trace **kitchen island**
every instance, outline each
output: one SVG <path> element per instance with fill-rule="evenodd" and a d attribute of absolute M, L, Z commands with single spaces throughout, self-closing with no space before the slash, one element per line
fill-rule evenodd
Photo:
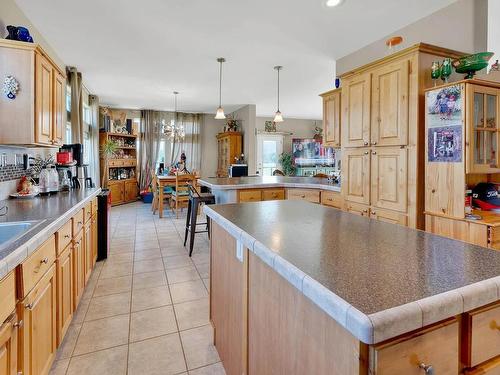
<path fill-rule="evenodd" d="M 214 328 L 215 344 L 228 374 L 460 374 L 498 373 L 500 366 L 500 252 L 441 237 L 424 232 L 361 217 L 335 209 L 298 201 L 271 201 L 250 203 L 206 206 L 205 211 L 212 221 L 211 234 L 211 271 L 210 318 Z"/>
<path fill-rule="evenodd" d="M 288 190 L 292 190 L 301 193 L 296 197 L 300 198 L 304 194 L 304 199 L 319 203 L 319 195 L 321 191 L 340 193 L 340 185 L 335 183 L 331 183 L 327 178 L 301 177 L 267 176 L 265 177 L 256 176 L 252 177 L 216 178 L 215 177 L 203 178 L 199 179 L 199 184 L 209 188 L 216 197 L 216 203 L 220 204 L 227 203 L 234 203 L 244 201 L 272 200 L 281 199 L 286 199 Z M 252 194 L 256 192 L 266 192 L 269 194 L 260 196 Z"/>

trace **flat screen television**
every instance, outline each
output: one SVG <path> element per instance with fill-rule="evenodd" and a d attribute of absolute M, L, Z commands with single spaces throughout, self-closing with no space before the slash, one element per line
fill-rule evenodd
<path fill-rule="evenodd" d="M 294 138 L 292 141 L 292 152 L 295 165 L 299 167 L 314 166 L 335 166 L 335 150 L 330 147 L 323 147 L 321 141 L 310 138 Z"/>

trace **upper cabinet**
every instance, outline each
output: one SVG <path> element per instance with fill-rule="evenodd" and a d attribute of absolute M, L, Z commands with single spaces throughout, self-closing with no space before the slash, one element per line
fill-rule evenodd
<path fill-rule="evenodd" d="M 323 98 L 323 142 L 324 146 L 335 147 L 341 147 L 340 132 L 340 122 L 341 114 L 340 116 L 341 104 L 341 89 L 330 91 L 321 95 Z"/>
<path fill-rule="evenodd" d="M 343 147 L 359 147 L 368 146 L 370 141 L 370 122 L 371 74 L 360 74 L 344 80 L 342 90 L 342 116 L 341 120 L 342 124 L 342 143 Z"/>
<path fill-rule="evenodd" d="M 0 98 L 0 144 L 48 146 L 57 147 L 63 144 L 65 125 L 65 110 L 66 80 L 63 72 L 37 44 L 6 40 L 0 40 L 0 77 L 12 76 L 18 83 L 19 89 L 15 98 L 11 99 L 4 95 Z"/>

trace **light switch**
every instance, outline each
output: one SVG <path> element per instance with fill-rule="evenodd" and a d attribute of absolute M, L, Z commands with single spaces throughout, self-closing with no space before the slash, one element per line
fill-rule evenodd
<path fill-rule="evenodd" d="M 242 245 L 241 241 L 237 240 L 236 243 L 236 256 L 239 261 L 243 263 L 243 243 Z"/>

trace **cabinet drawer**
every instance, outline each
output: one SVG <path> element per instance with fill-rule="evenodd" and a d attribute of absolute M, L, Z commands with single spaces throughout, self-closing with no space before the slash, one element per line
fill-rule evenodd
<path fill-rule="evenodd" d="M 285 193 L 284 189 L 264 189 L 266 190 L 262 190 L 262 199 L 263 201 L 274 200 L 284 200 L 285 198 Z"/>
<path fill-rule="evenodd" d="M 135 159 L 132 159 L 128 160 L 124 160 L 123 163 L 124 166 L 135 166 L 136 164 L 136 163 Z"/>
<path fill-rule="evenodd" d="M 500 375 L 500 357 L 482 364 L 475 367 L 471 369 L 464 371 L 464 375 Z"/>
<path fill-rule="evenodd" d="M 466 314 L 465 321 L 467 333 L 466 334 L 467 339 L 470 340 L 470 353 L 466 353 L 465 360 L 467 367 L 472 367 L 500 355 L 500 304 L 497 304 L 482 308 Z"/>
<path fill-rule="evenodd" d="M 56 250 L 55 237 L 53 234 L 48 240 L 33 253 L 30 257 L 21 264 L 21 272 L 22 278 L 21 282 L 22 288 L 21 287 L 22 296 L 26 296 L 28 293 L 42 277 L 55 261 L 56 255 Z"/>
<path fill-rule="evenodd" d="M 342 209 L 343 201 L 343 199 L 340 193 L 328 191 L 322 191 L 321 194 L 321 202 L 322 204 L 340 209 Z"/>
<path fill-rule="evenodd" d="M 87 203 L 84 208 L 84 222 L 86 222 L 90 220 L 92 216 L 92 203 L 91 201 Z"/>
<path fill-rule="evenodd" d="M 244 191 L 239 191 L 238 196 L 239 194 L 239 202 L 244 202 L 261 201 L 261 190 L 242 190 Z"/>
<path fill-rule="evenodd" d="M 92 216 L 96 214 L 98 210 L 98 204 L 97 197 L 94 197 L 92 200 L 91 210 Z"/>
<path fill-rule="evenodd" d="M 72 220 L 70 219 L 67 223 L 62 226 L 56 233 L 57 253 L 57 255 L 60 255 L 72 240 Z"/>
<path fill-rule="evenodd" d="M 84 209 L 80 209 L 73 217 L 73 236 L 74 236 L 83 228 L 84 222 Z"/>
<path fill-rule="evenodd" d="M 407 224 L 407 215 L 397 212 L 389 210 L 384 210 L 376 208 L 371 208 L 370 213 L 370 217 L 378 220 L 384 222 L 406 226 Z"/>
<path fill-rule="evenodd" d="M 15 289 L 15 274 L 13 270 L 0 281 L 0 326 L 14 310 L 16 302 Z"/>
<path fill-rule="evenodd" d="M 356 215 L 368 217 L 370 213 L 369 206 L 357 203 L 349 202 L 351 201 L 346 201 L 345 205 L 345 209 L 346 211 Z"/>
<path fill-rule="evenodd" d="M 288 190 L 287 191 L 287 199 L 292 200 L 303 200 L 308 201 L 314 203 L 320 203 L 320 191 L 316 190 L 298 189 L 290 189 Z"/>
<path fill-rule="evenodd" d="M 394 341 L 377 345 L 371 348 L 372 353 L 370 366 L 373 374 L 396 375 L 422 375 L 424 372 L 420 365 L 427 365 L 432 366 L 435 374 L 444 375 L 455 375 L 459 373 L 459 324 L 455 318 L 446 322 L 423 330 Z"/>

